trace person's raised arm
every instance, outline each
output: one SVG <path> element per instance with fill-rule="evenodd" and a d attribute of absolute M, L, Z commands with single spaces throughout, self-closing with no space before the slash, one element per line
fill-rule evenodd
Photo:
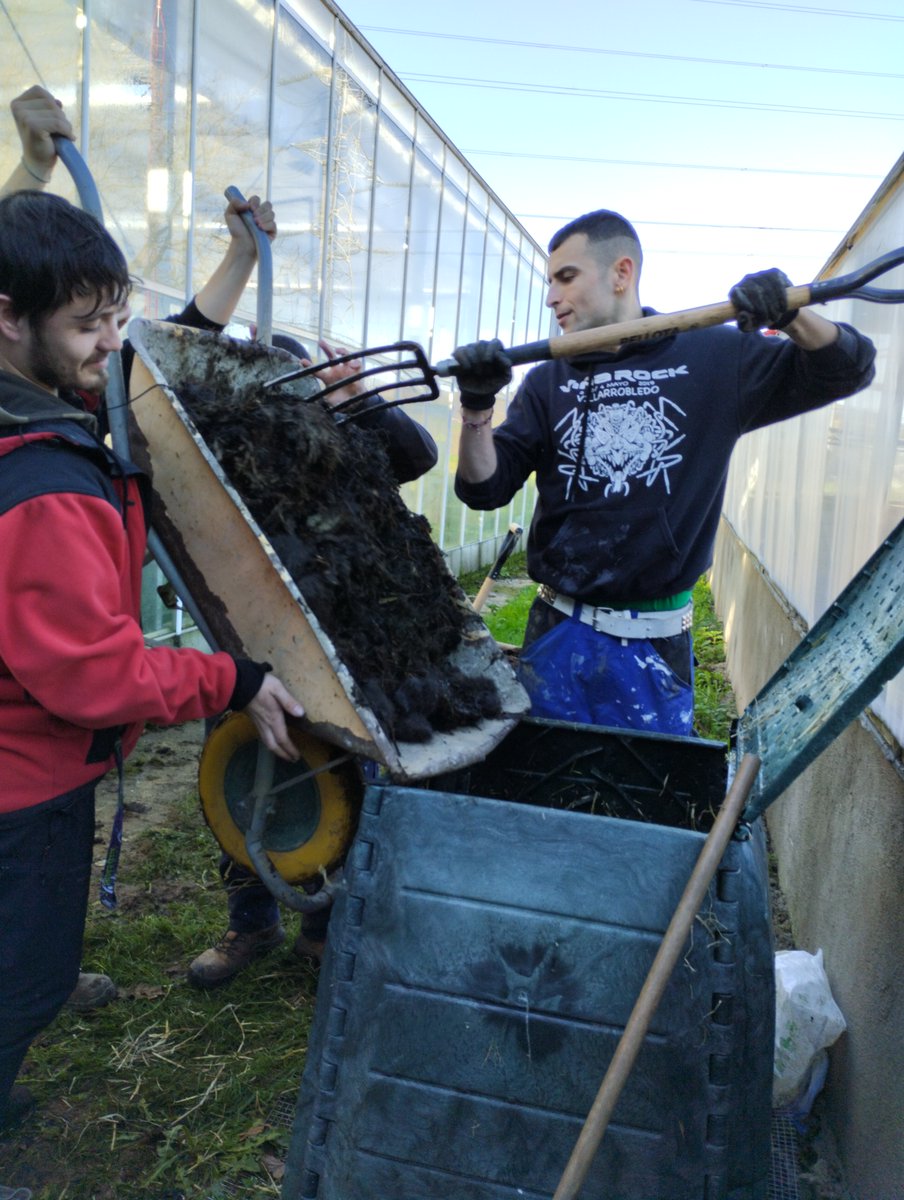
<path fill-rule="evenodd" d="M 22 147 L 22 158 L 0 190 L 0 197 L 24 190 L 42 190 L 50 181 L 58 156 L 51 136 L 56 133 L 73 140 L 74 134 L 60 102 L 42 87 L 34 85 L 12 101 L 10 106 Z"/>
<path fill-rule="evenodd" d="M 229 322 L 248 282 L 257 259 L 257 248 L 255 238 L 244 222 L 241 213 L 251 212 L 258 227 L 273 241 L 277 233 L 274 211 L 269 201 L 261 201 L 258 196 L 252 196 L 242 204 L 231 200 L 225 211 L 224 219 L 230 234 L 230 241 L 223 258 L 207 282 L 195 296 L 195 305 L 208 321 L 223 326 Z"/>

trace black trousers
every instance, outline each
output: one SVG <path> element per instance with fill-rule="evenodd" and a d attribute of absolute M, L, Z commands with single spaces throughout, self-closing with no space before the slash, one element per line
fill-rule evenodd
<path fill-rule="evenodd" d="M 95 794 L 97 780 L 61 796 L 28 809 L 0 814 L 0 1112 L 32 1040 L 55 1018 L 77 983 L 85 924 L 95 828 Z"/>
<path fill-rule="evenodd" d="M 279 908 L 275 899 L 267 887 L 252 870 L 235 861 L 223 851 L 219 863 L 219 871 L 226 889 L 229 917 L 229 929 L 241 933 L 257 933 L 278 923 L 280 919 Z M 302 915 L 301 928 L 308 937 L 318 941 L 325 938 L 331 907 Z"/>

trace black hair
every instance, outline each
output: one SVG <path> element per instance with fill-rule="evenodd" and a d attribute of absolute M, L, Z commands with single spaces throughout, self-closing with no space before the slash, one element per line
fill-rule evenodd
<path fill-rule="evenodd" d="M 585 214 L 574 219 L 555 233 L 549 243 L 548 249 L 550 253 L 559 248 L 569 237 L 585 233 L 590 243 L 598 243 L 620 241 L 627 244 L 625 248 L 630 248 L 639 268 L 642 261 L 642 254 L 640 240 L 635 229 L 624 217 L 614 211 L 602 209 Z"/>
<path fill-rule="evenodd" d="M 77 297 L 94 299 L 98 307 L 105 303 L 125 303 L 133 284 L 123 252 L 97 219 L 58 196 L 37 191 L 21 191 L 0 199 L 0 292 L 10 297 L 14 314 L 35 325 Z"/>
<path fill-rule="evenodd" d="M 271 344 L 275 347 L 281 348 L 291 353 L 296 357 L 300 359 L 311 358 L 307 350 L 299 341 L 289 335 L 277 332 L 273 332 L 271 339 Z"/>

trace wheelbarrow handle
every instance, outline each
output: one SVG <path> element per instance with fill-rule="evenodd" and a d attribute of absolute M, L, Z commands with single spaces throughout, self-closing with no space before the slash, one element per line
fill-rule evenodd
<path fill-rule="evenodd" d="M 105 393 L 105 407 L 114 451 L 126 460 L 130 457 L 127 391 L 122 366 L 121 353 L 117 351 L 109 356 L 109 377 Z M 52 135 L 57 154 L 71 175 L 83 209 L 103 225 L 103 213 L 99 193 L 91 172 L 79 150 L 71 140 L 60 135 Z M 182 576 L 164 546 L 156 529 L 152 526 L 148 531 L 147 542 L 150 552 L 194 619 L 198 628 L 214 651 L 217 647 L 214 637 Z"/>
<path fill-rule="evenodd" d="M 630 343 L 667 337 L 673 334 L 718 325 L 735 319 L 738 311 L 729 300 L 720 303 L 583 330 L 510 348 L 504 351 L 513 365 L 576 357 L 596 351 L 615 350 Z M 904 290 L 885 290 L 863 286 L 904 262 L 904 247 L 889 252 L 849 274 L 805 285 L 789 287 L 786 292 L 786 309 L 797 309 L 848 296 L 879 303 L 904 303 Z M 434 365 L 432 369 L 439 377 L 455 376 L 459 368 L 455 359 L 446 359 Z"/>
<path fill-rule="evenodd" d="M 695 866 L 659 948 L 552 1200 L 575 1200 L 587 1175 L 594 1156 L 599 1147 L 618 1098 L 641 1048 L 644 1038 L 676 964 L 685 947 L 688 935 L 729 841 L 737 826 L 760 765 L 757 755 L 747 754 L 742 759 L 719 813 L 702 847 Z"/>
<path fill-rule="evenodd" d="M 257 328 L 256 340 L 268 346 L 272 344 L 273 322 L 272 317 L 273 275 L 273 265 L 272 250 L 269 238 L 257 225 L 251 212 L 246 210 L 239 215 L 253 236 L 257 250 L 258 266 Z M 230 185 L 225 190 L 225 197 L 230 203 L 245 204 L 247 200 L 236 186 Z"/>
<path fill-rule="evenodd" d="M 127 410 L 128 404 L 126 387 L 122 367 L 121 355 L 118 351 L 109 356 L 108 381 L 105 391 L 105 403 L 110 434 L 114 451 L 125 458 L 130 458 L 129 436 Z M 71 140 L 61 135 L 52 135 L 57 154 L 68 170 L 78 193 L 82 208 L 103 225 L 103 212 L 99 193 L 91 172 L 79 150 Z"/>
<path fill-rule="evenodd" d="M 82 208 L 103 224 L 103 214 L 99 193 L 92 175 L 83 157 L 71 139 L 59 134 L 53 134 L 52 137 L 57 155 L 69 172 L 78 193 Z"/>

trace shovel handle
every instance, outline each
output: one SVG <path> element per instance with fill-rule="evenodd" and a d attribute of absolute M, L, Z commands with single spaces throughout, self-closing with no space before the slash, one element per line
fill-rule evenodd
<path fill-rule="evenodd" d="M 571 358 L 599 351 L 613 351 L 627 344 L 663 338 L 676 333 L 705 328 L 735 320 L 738 312 L 730 300 L 668 314 L 656 314 L 625 322 L 578 331 L 506 349 L 505 353 L 514 366 L 562 358 Z M 873 279 L 904 263 L 904 246 L 886 254 L 849 274 L 786 289 L 786 310 L 798 309 L 846 296 L 876 303 L 904 303 L 904 290 L 882 289 L 865 286 Z M 414 366 L 422 374 L 417 382 L 428 390 L 384 402 L 385 408 L 439 398 L 437 379 L 458 375 L 459 365 L 453 357 L 430 366 L 422 348 L 415 343 L 401 342 L 395 345 L 357 351 L 348 358 L 404 351 L 415 354 Z M 265 386 L 275 386 L 298 377 L 304 368 L 268 382 Z M 397 385 L 390 384 L 368 391 L 367 396 L 381 394 Z M 334 386 L 347 387 L 356 381 L 352 378 Z M 381 369 L 375 368 L 356 378 L 363 378 Z M 353 418 L 340 415 L 337 420 Z"/>
<path fill-rule="evenodd" d="M 739 820 L 760 765 L 758 756 L 745 754 L 714 824 L 704 843 L 695 866 L 663 939 L 555 1193 L 552 1200 L 575 1200 L 585 1179 L 603 1137 L 616 1102 L 631 1070 L 673 970 L 685 946 L 691 927 Z"/>
<path fill-rule="evenodd" d="M 571 358 L 598 351 L 612 351 L 634 342 L 663 338 L 675 334 L 725 323 L 736 319 L 737 310 L 730 301 L 664 314 L 658 314 L 629 321 L 570 333 L 507 349 L 505 353 L 514 366 L 560 358 Z M 786 291 L 786 309 L 797 309 L 847 296 L 878 303 L 904 303 L 904 290 L 869 288 L 866 284 L 904 262 L 904 246 L 886 254 L 849 274 L 804 285 L 789 287 Z M 455 376 L 459 370 L 455 359 L 447 359 L 433 366 L 434 373 L 442 377 Z"/>

